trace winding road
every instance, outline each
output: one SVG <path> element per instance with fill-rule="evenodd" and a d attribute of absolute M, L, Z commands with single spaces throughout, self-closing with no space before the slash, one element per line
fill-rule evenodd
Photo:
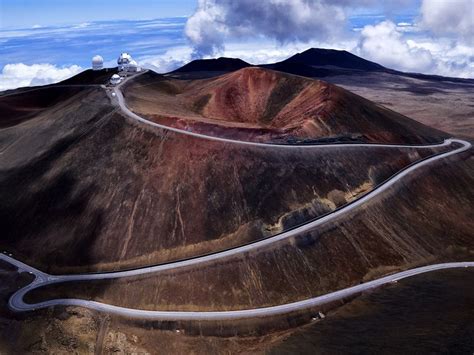
<path fill-rule="evenodd" d="M 259 248 L 310 230 L 320 225 L 336 218 L 359 206 L 389 188 L 411 172 L 433 162 L 468 150 L 472 145 L 468 142 L 456 139 L 450 139 L 437 146 L 459 143 L 460 147 L 451 151 L 437 154 L 415 163 L 401 171 L 362 197 L 317 219 L 277 235 L 245 245 L 205 255 L 164 264 L 122 271 L 101 273 L 62 275 L 52 275 L 45 273 L 4 254 L 0 254 L 0 259 L 17 267 L 20 272 L 29 272 L 35 276 L 34 281 L 28 285 L 14 293 L 9 300 L 9 308 L 17 312 L 29 311 L 57 305 L 68 306 L 81 306 L 104 312 L 125 316 L 157 320 L 224 320 L 278 315 L 298 310 L 310 308 L 346 298 L 367 290 L 372 289 L 397 280 L 427 272 L 449 268 L 474 267 L 474 262 L 436 264 L 405 271 L 324 295 L 305 300 L 277 306 L 245 310 L 210 312 L 162 311 L 152 311 L 128 308 L 92 301 L 77 299 L 56 299 L 34 304 L 26 304 L 23 299 L 26 294 L 32 290 L 43 286 L 65 282 L 114 279 L 119 278 L 136 276 L 194 265 L 219 259 L 242 253 Z"/>
<path fill-rule="evenodd" d="M 440 144 L 409 145 L 397 144 L 369 143 L 334 143 L 328 144 L 324 143 L 310 144 L 288 144 L 266 143 L 249 141 L 245 141 L 209 135 L 189 131 L 156 123 L 140 116 L 129 109 L 126 104 L 121 89 L 122 86 L 130 80 L 147 72 L 145 71 L 141 72 L 141 73 L 128 77 L 119 84 L 113 87 L 114 97 L 109 95 L 112 102 L 118 104 L 123 113 L 130 118 L 139 122 L 153 127 L 160 128 L 165 130 L 198 138 L 232 144 L 279 149 L 319 149 L 340 147 L 341 148 L 348 147 L 353 148 L 368 147 L 372 148 L 376 147 L 393 148 L 431 148 L 449 145 L 450 143 L 446 141 Z"/>
<path fill-rule="evenodd" d="M 377 195 L 389 189 L 415 170 L 456 154 L 459 154 L 471 148 L 471 143 L 458 139 L 447 139 L 442 143 L 430 145 L 371 144 L 360 144 L 356 143 L 342 144 L 288 145 L 242 141 L 206 135 L 170 127 L 153 122 L 141 117 L 128 109 L 120 88 L 128 79 L 112 89 L 116 96 L 110 95 L 111 100 L 116 102 L 125 115 L 142 123 L 170 131 L 195 137 L 227 143 L 285 149 L 314 149 L 342 147 L 430 148 L 448 146 L 454 143 L 460 144 L 457 148 L 447 152 L 436 154 L 409 165 L 358 199 L 314 220 L 279 234 L 244 245 L 204 255 L 158 265 L 122 271 L 101 273 L 62 275 L 51 275 L 43 272 L 21 262 L 8 255 L 0 254 L 0 259 L 17 267 L 20 272 L 29 272 L 35 276 L 34 281 L 13 294 L 9 300 L 9 307 L 14 311 L 21 312 L 44 308 L 57 305 L 70 306 L 80 306 L 119 315 L 157 320 L 223 320 L 277 315 L 299 310 L 310 308 L 346 298 L 391 282 L 423 273 L 449 268 L 474 267 L 474 262 L 435 264 L 401 272 L 362 284 L 305 300 L 277 306 L 245 310 L 205 312 L 169 311 L 151 311 L 121 307 L 98 302 L 78 299 L 55 299 L 33 304 L 24 303 L 24 296 L 29 292 L 37 288 L 57 283 L 83 281 L 112 279 L 135 276 L 195 265 L 228 257 L 254 250 L 311 230 L 318 226 L 333 220 L 360 206 Z"/>
<path fill-rule="evenodd" d="M 77 306 L 89 308 L 98 311 L 128 317 L 152 320 L 227 320 L 274 316 L 312 308 L 336 301 L 340 301 L 386 284 L 424 273 L 446 269 L 474 267 L 474 262 L 467 262 L 447 263 L 430 265 L 409 270 L 386 276 L 375 280 L 312 298 L 291 303 L 275 306 L 241 310 L 227 311 L 155 311 L 127 308 L 94 301 L 75 299 L 55 299 L 33 304 L 24 303 L 23 297 L 32 290 L 49 284 L 67 281 L 72 281 L 72 277 L 77 280 L 104 279 L 109 278 L 110 274 L 92 274 L 87 277 L 76 278 L 80 275 L 49 275 L 4 254 L 0 254 L 0 259 L 17 267 L 20 272 L 27 272 L 36 276 L 33 282 L 13 294 L 9 300 L 9 308 L 16 312 L 30 311 L 55 306 Z"/>

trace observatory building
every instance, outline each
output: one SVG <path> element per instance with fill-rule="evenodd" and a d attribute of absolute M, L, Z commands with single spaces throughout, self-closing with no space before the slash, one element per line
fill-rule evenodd
<path fill-rule="evenodd" d="M 122 81 L 122 77 L 117 74 L 116 74 L 112 75 L 112 76 L 110 80 L 110 84 L 112 85 L 116 85 L 118 84 Z"/>
<path fill-rule="evenodd" d="M 103 58 L 99 55 L 95 55 L 92 59 L 92 69 L 95 70 L 99 70 L 103 69 Z"/>
<path fill-rule="evenodd" d="M 118 70 L 122 72 L 137 72 L 141 71 L 141 67 L 139 67 L 136 61 L 132 59 L 131 55 L 128 53 L 123 52 L 125 53 L 121 53 L 117 61 L 118 66 Z"/>

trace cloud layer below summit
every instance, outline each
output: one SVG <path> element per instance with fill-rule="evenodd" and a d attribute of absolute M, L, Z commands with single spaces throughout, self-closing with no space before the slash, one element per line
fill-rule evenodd
<path fill-rule="evenodd" d="M 240 58 L 254 64 L 278 61 L 310 47 L 344 49 L 393 69 L 449 76 L 474 78 L 474 21 L 471 0 L 433 1 L 429 0 L 413 1 L 402 0 L 383 2 L 390 5 L 380 6 L 380 1 L 370 0 L 355 1 L 341 0 L 269 0 L 265 1 L 199 0 L 192 16 L 146 20 L 85 21 L 66 25 L 33 24 L 28 28 L 12 29 L 0 28 L 0 90 L 55 82 L 68 77 L 90 66 L 90 57 L 101 53 L 107 66 L 113 66 L 120 51 L 130 51 L 141 64 L 160 72 L 168 72 L 196 57 L 228 56 Z"/>
<path fill-rule="evenodd" d="M 455 76 L 473 77 L 473 67 L 474 47 L 472 41 L 474 35 L 473 0 L 434 1 L 424 0 L 412 9 L 413 15 L 409 22 L 398 22 L 394 20 L 397 14 L 411 2 L 401 0 L 390 2 L 390 6 L 377 8 L 379 2 L 368 0 L 360 1 L 330 0 L 273 0 L 258 2 L 250 0 L 235 1 L 229 0 L 200 0 L 195 12 L 186 23 L 185 32 L 193 47 L 195 57 L 219 55 L 226 52 L 227 43 L 231 43 L 237 40 L 246 41 L 252 38 L 262 41 L 267 40 L 281 47 L 292 44 L 305 44 L 332 43 L 334 47 L 341 47 L 386 66 L 397 69 Z M 354 14 L 361 11 L 380 12 L 379 20 L 354 29 L 350 21 Z"/>

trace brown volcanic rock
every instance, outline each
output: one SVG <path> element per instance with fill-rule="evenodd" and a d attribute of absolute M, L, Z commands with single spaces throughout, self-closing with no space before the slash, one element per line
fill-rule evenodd
<path fill-rule="evenodd" d="M 385 274 L 425 264 L 454 261 L 470 261 L 474 253 L 474 224 L 472 202 L 474 198 L 473 182 L 474 158 L 471 152 L 466 152 L 420 170 L 395 185 L 387 192 L 371 200 L 359 208 L 314 230 L 254 251 L 194 266 L 153 274 L 114 280 L 88 282 L 74 285 L 66 283 L 36 290 L 29 297 L 29 301 L 67 297 L 91 298 L 112 304 L 141 309 L 180 310 L 222 310 L 255 308 L 288 303 L 320 295 L 379 277 Z M 129 291 L 132 286 L 134 292 L 132 296 Z"/>
<path fill-rule="evenodd" d="M 206 132 L 210 124 L 230 128 L 229 132 L 245 129 L 253 129 L 261 132 L 260 140 L 268 140 L 276 137 L 280 140 L 291 137 L 303 139 L 318 139 L 332 137 L 358 138 L 364 141 L 373 142 L 405 143 L 437 142 L 445 138 L 446 134 L 418 123 L 408 118 L 369 101 L 331 84 L 260 68 L 245 68 L 213 79 L 186 81 L 154 76 L 145 74 L 128 84 L 126 92 L 127 103 L 131 109 L 156 121 L 179 126 L 188 126 L 197 131 Z"/>
<path fill-rule="evenodd" d="M 253 68 L 231 73 L 213 81 L 212 86 L 208 84 L 204 89 L 199 88 L 199 96 L 204 95 L 211 95 L 208 101 L 201 109 L 202 114 L 206 117 L 213 119 L 227 121 L 232 121 L 256 124 L 260 123 L 264 118 L 267 105 L 270 96 L 278 83 L 278 78 L 276 73 L 269 73 Z M 192 99 L 196 95 L 191 91 L 187 96 Z"/>
<path fill-rule="evenodd" d="M 223 249 L 276 233 L 320 215 L 370 190 L 373 186 L 410 163 L 436 151 L 429 149 L 357 148 L 292 149 L 249 147 L 199 139 L 150 127 L 115 114 L 101 88 L 90 88 L 58 106 L 46 109 L 28 121 L 0 132 L 0 138 L 6 147 L 0 156 L 0 190 L 2 198 L 0 202 L 0 246 L 29 262 L 46 270 L 57 272 L 141 266 Z"/>
<path fill-rule="evenodd" d="M 23 97 L 11 97 L 7 109 L 22 111 L 37 99 L 39 109 L 25 119 L 8 122 L 9 129 L 0 130 L 0 248 L 47 271 L 58 272 L 133 267 L 225 248 L 277 232 L 319 215 L 361 195 L 406 165 L 438 150 L 425 149 L 343 148 L 289 151 L 243 147 L 192 138 L 145 126 L 116 114 L 100 88 L 88 88 L 56 101 L 46 92 L 25 101 Z M 473 172 L 472 152 L 467 152 L 418 171 L 395 187 L 335 222 L 265 249 L 196 267 L 121 281 L 58 285 L 36 291 L 27 299 L 48 298 L 58 296 L 92 298 L 118 304 L 148 309 L 232 309 L 284 303 L 345 287 L 396 270 L 420 264 L 473 258 L 472 180 Z M 171 80 L 147 74 L 137 79 L 131 88 L 136 92 L 141 79 L 141 94 L 150 100 L 140 102 L 163 112 L 184 112 L 184 124 L 191 119 L 217 121 L 203 116 L 207 108 L 219 118 L 224 115 L 222 130 L 236 127 L 285 134 L 286 117 L 302 107 L 310 108 L 315 95 L 333 97 L 332 86 L 327 94 L 305 82 L 298 90 L 292 83 L 263 77 L 263 86 L 244 75 L 225 81 L 217 88 L 212 80 L 188 82 Z M 126 348 L 130 328 L 120 328 L 120 332 L 107 331 L 108 321 L 98 323 L 89 311 L 81 309 L 78 316 L 60 322 L 57 318 L 69 318 L 64 313 L 52 320 L 53 310 L 32 313 L 45 318 L 24 327 L 0 313 L 1 329 L 16 341 L 0 346 L 9 350 L 12 346 L 25 343 L 25 351 L 43 350 L 43 345 L 54 351 L 102 351 L 124 348 L 131 352 L 144 351 L 134 336 Z M 427 140 L 410 121 L 391 122 L 382 110 L 379 123 L 370 103 L 362 106 L 360 98 L 342 92 L 329 106 L 321 99 L 325 119 L 338 131 L 352 126 L 340 118 L 354 106 L 360 117 L 367 118 L 365 139 L 412 139 Z M 20 283 L 8 277 L 1 292 L 3 305 Z M 215 104 L 208 98 L 185 96 L 195 90 L 206 95 L 214 89 L 219 93 Z M 297 112 L 295 131 L 309 132 L 299 119 L 304 112 Z M 224 93 L 247 89 L 236 98 Z M 99 348 L 89 346 L 97 334 Z M 181 347 L 183 336 L 172 333 Z M 80 330 L 78 340 L 69 330 Z M 157 96 L 167 105 L 156 105 Z M 178 116 L 168 115 L 171 123 Z M 230 105 L 229 113 L 221 105 Z M 248 131 L 238 131 L 244 138 Z M 204 90 L 201 83 L 211 86 Z M 41 330 L 30 334 L 32 328 Z"/>

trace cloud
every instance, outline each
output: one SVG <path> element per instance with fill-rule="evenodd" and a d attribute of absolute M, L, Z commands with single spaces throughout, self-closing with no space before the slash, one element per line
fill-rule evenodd
<path fill-rule="evenodd" d="M 72 27 L 73 29 L 77 29 L 84 28 L 91 26 L 91 23 L 87 22 L 82 22 L 84 23 L 81 23 L 77 25 Z"/>
<path fill-rule="evenodd" d="M 305 50 L 309 47 L 344 49 L 393 69 L 457 77 L 473 77 L 474 67 L 472 60 L 474 53 L 472 46 L 464 45 L 450 39 L 438 39 L 434 42 L 432 37 L 421 31 L 417 24 L 409 22 L 395 23 L 386 20 L 373 25 L 365 25 L 356 37 L 333 39 L 327 41 L 317 40 L 311 40 L 307 42 L 295 42 L 287 43 L 283 46 L 268 38 L 254 38 L 250 40 L 228 41 L 218 55 L 229 57 L 240 58 L 252 64 L 261 64 L 275 62 L 285 59 L 294 54 Z M 192 49 L 186 46 L 180 46 L 168 50 L 163 54 L 138 57 L 140 64 L 160 73 L 169 72 L 183 65 L 192 59 Z"/>
<path fill-rule="evenodd" d="M 166 73 L 174 70 L 182 66 L 191 60 L 192 53 L 192 49 L 186 46 L 187 47 L 177 47 L 167 51 L 164 54 L 156 56 L 146 56 L 138 58 L 139 63 L 145 68 L 150 69 L 156 72 L 161 73 Z"/>
<path fill-rule="evenodd" d="M 76 65 L 60 68 L 51 64 L 40 64 L 26 65 L 22 63 L 17 63 L 15 64 L 8 64 L 4 66 L 0 75 L 0 91 L 21 87 L 30 86 L 45 85 L 63 80 L 81 72 L 83 69 Z"/>
<path fill-rule="evenodd" d="M 474 64 L 472 58 L 474 58 L 474 50 L 472 47 L 453 40 L 441 39 L 434 41 L 430 38 L 417 37 L 416 39 L 407 38 L 402 26 L 398 26 L 390 21 L 384 21 L 374 25 L 367 25 L 362 30 L 358 45 L 354 50 L 358 55 L 381 64 L 387 67 L 404 71 L 428 73 L 447 76 L 473 78 L 474 76 Z"/>
<path fill-rule="evenodd" d="M 445 38 L 438 38 L 435 42 L 430 38 L 420 39 L 416 41 L 409 39 L 407 42 L 409 46 L 420 48 L 430 51 L 433 58 L 433 69 L 428 73 L 445 76 L 469 78 L 474 78 L 474 48 L 461 42 Z"/>
<path fill-rule="evenodd" d="M 253 63 L 261 63 L 280 59 L 293 48 L 304 49 L 310 46 L 346 49 L 388 67 L 400 70 L 452 76 L 473 77 L 473 39 L 474 34 L 472 0 L 456 0 L 448 1 L 422 0 L 415 4 L 408 0 L 399 0 L 381 3 L 374 0 L 269 0 L 257 2 L 253 0 L 199 0 L 197 10 L 188 20 L 185 27 L 185 33 L 194 48 L 193 57 L 210 57 L 219 55 L 236 56 Z M 359 20 L 351 31 L 347 31 L 348 18 L 353 24 L 354 12 L 361 13 L 361 8 L 381 11 L 381 23 L 369 23 Z M 397 24 L 384 18 L 392 13 L 398 13 L 403 8 L 409 8 L 420 13 L 418 17 L 402 17 Z M 377 16 L 371 15 L 365 17 L 372 20 Z M 350 42 L 358 43 L 350 46 Z"/>
<path fill-rule="evenodd" d="M 426 28 L 437 34 L 452 35 L 462 36 L 468 38 L 474 36 L 474 2 L 471 0 L 453 0 L 447 1 L 423 0 L 420 11 L 421 13 L 421 24 Z"/>
<path fill-rule="evenodd" d="M 327 0 L 271 0 L 265 1 L 243 0 L 236 1 L 232 0 L 199 0 L 198 7 L 195 13 L 188 19 L 185 29 L 186 35 L 194 47 L 196 56 L 212 55 L 224 48 L 224 42 L 227 37 L 264 37 L 273 39 L 282 44 L 295 41 L 304 42 L 317 39 L 326 39 L 335 36 L 345 24 L 346 17 L 342 7 L 350 4 L 350 1 L 340 0 L 331 1 Z"/>
<path fill-rule="evenodd" d="M 374 25 L 367 25 L 362 29 L 359 44 L 357 50 L 359 54 L 374 61 L 390 68 L 409 71 L 429 71 L 433 65 L 433 59 L 430 51 L 413 45 L 410 46 L 408 42 L 402 38 L 402 33 L 392 21 L 384 21 Z"/>

